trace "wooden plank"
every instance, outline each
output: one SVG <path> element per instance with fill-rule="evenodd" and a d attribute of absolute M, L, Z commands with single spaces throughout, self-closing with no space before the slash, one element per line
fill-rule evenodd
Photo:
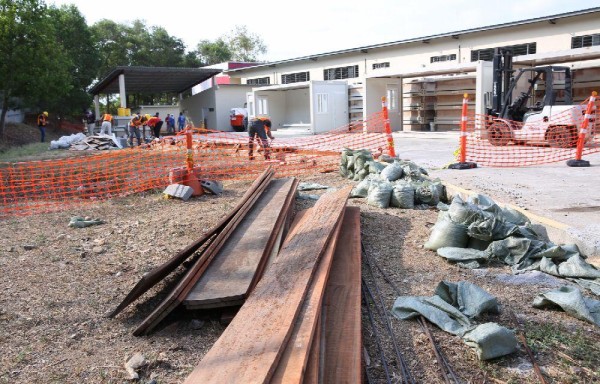
<path fill-rule="evenodd" d="M 319 382 L 320 363 L 322 356 L 321 352 L 322 336 L 322 332 L 323 330 L 321 325 L 322 321 L 321 315 L 318 320 L 310 350 L 309 357 L 303 380 L 303 384 L 318 384 Z"/>
<path fill-rule="evenodd" d="M 107 317 L 114 317 L 126 307 L 146 292 L 180 266 L 183 262 L 223 229 L 246 202 L 256 189 L 264 180 L 268 176 L 267 169 L 256 179 L 235 207 L 216 225 L 199 239 L 181 251 L 170 259 L 165 263 L 143 276 L 121 303 Z"/>
<path fill-rule="evenodd" d="M 313 207 L 310 217 L 306 216 L 298 226 L 296 234 L 286 242 L 274 262 L 269 267 L 251 295 L 225 331 L 184 382 L 188 384 L 195 383 L 266 383 L 271 378 L 291 332 L 295 320 L 308 290 L 308 286 L 314 272 L 316 264 L 325 251 L 327 245 L 334 234 L 334 229 L 340 221 L 351 186 L 339 190 L 323 194 Z"/>
<path fill-rule="evenodd" d="M 342 228 L 333 260 L 332 270 L 329 277 L 322 310 L 324 333 L 324 358 L 320 373 L 323 383 L 362 383 L 362 366 L 361 362 L 362 344 L 361 321 L 361 246 L 360 223 L 360 209 L 356 207 L 347 207 L 344 217 Z"/>
<path fill-rule="evenodd" d="M 274 384 L 285 383 L 302 383 L 310 349 L 318 320 L 320 316 L 322 300 L 325 290 L 327 280 L 330 270 L 342 221 L 341 220 L 335 230 L 334 236 L 328 244 L 325 252 L 318 263 L 316 271 L 311 281 L 307 295 L 304 301 L 299 315 L 296 320 L 293 330 L 270 383 Z"/>
<path fill-rule="evenodd" d="M 228 237 L 253 205 L 269 183 L 274 173 L 272 167 L 268 167 L 266 176 L 250 196 L 240 209 L 227 224 L 224 228 L 208 246 L 202 254 L 174 289 L 144 321 L 134 330 L 133 334 L 137 336 L 149 333 L 174 309 L 180 304 L 187 295 L 197 280 L 203 273 L 214 256 L 220 249 Z"/>
<path fill-rule="evenodd" d="M 284 179 L 273 180 L 256 203 L 232 233 L 227 242 L 211 262 L 206 271 L 196 283 L 183 302 L 189 309 L 200 308 L 211 308 L 213 303 L 217 307 L 226 305 L 228 301 L 238 302 L 246 298 L 258 269 L 271 254 L 287 212 L 286 201 L 289 205 L 289 196 L 296 194 L 293 189 L 294 179 L 288 178 Z"/>

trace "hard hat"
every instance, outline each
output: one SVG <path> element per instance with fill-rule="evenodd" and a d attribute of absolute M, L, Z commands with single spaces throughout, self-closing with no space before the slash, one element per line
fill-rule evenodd
<path fill-rule="evenodd" d="M 146 119 L 148 119 L 148 121 L 151 117 L 151 115 L 149 114 L 145 114 Z"/>
<path fill-rule="evenodd" d="M 44 116 L 48 117 L 48 113 L 49 112 L 45 111 L 43 113 Z"/>

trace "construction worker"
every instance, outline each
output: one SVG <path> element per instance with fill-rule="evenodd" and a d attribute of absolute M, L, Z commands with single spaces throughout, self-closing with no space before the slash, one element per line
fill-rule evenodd
<path fill-rule="evenodd" d="M 144 124 L 146 118 L 138 113 L 135 113 L 129 123 L 129 141 L 130 147 L 133 147 L 133 138 L 135 134 L 139 147 L 142 143 L 142 139 L 140 131 L 140 127 Z"/>
<path fill-rule="evenodd" d="M 273 140 L 274 139 L 270 131 L 271 125 L 272 125 L 271 120 L 267 117 L 260 117 L 258 118 L 253 118 L 250 122 L 248 129 L 249 139 L 248 149 L 249 153 L 249 159 L 254 161 L 254 142 L 257 136 L 258 137 L 258 141 L 264 152 L 264 156 L 266 160 L 270 160 L 270 149 L 269 139 Z"/>
<path fill-rule="evenodd" d="M 47 124 L 48 113 L 49 112 L 45 111 L 44 112 L 38 115 L 37 120 L 38 129 L 40 130 L 41 136 L 41 142 L 45 142 L 45 128 Z"/>
<path fill-rule="evenodd" d="M 112 130 L 113 116 L 107 113 L 102 116 L 102 122 L 100 132 L 100 134 L 105 134 L 112 135 Z"/>
<path fill-rule="evenodd" d="M 85 120 L 88 131 L 88 133 L 90 136 L 94 135 L 94 130 L 96 123 L 96 117 L 94 113 L 89 109 L 88 109 L 85 114 Z"/>
<path fill-rule="evenodd" d="M 152 130 L 154 138 L 156 139 L 160 138 L 160 134 L 163 123 L 159 116 L 159 112 L 156 112 L 154 116 L 149 119 L 148 118 L 147 124 Z"/>

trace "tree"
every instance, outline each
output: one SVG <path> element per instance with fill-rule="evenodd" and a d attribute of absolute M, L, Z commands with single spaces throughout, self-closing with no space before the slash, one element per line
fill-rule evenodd
<path fill-rule="evenodd" d="M 198 55 L 201 61 L 208 65 L 229 61 L 233 59 L 233 53 L 230 49 L 229 45 L 222 38 L 218 38 L 216 41 L 212 42 L 208 40 L 203 40 L 198 44 L 197 49 Z"/>
<path fill-rule="evenodd" d="M 37 0 L 0 0 L 0 96 L 2 104 L 2 110 L 0 114 L 0 138 L 4 137 L 5 120 L 8 109 L 24 105 L 35 106 L 39 109 L 51 107 L 55 95 L 62 95 L 69 91 L 70 87 L 68 79 L 67 61 L 55 37 L 53 24 L 48 20 L 47 8 L 44 3 Z"/>
<path fill-rule="evenodd" d="M 61 45 L 67 59 L 67 69 L 70 76 L 71 91 L 60 99 L 60 103 L 54 107 L 54 111 L 64 114 L 73 113 L 80 113 L 91 104 L 92 98 L 87 92 L 87 88 L 96 77 L 100 62 L 98 52 L 94 44 L 91 31 L 84 18 L 75 6 L 49 7 L 50 19 L 54 27 L 58 43 Z"/>
<path fill-rule="evenodd" d="M 226 38 L 229 48 L 233 54 L 233 60 L 245 62 L 254 62 L 258 60 L 259 55 L 264 54 L 267 52 L 266 46 L 258 36 L 249 32 L 246 26 L 236 26 L 235 28 Z"/>

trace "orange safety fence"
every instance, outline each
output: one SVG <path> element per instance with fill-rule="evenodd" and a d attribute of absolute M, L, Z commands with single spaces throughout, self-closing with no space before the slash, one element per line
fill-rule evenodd
<path fill-rule="evenodd" d="M 561 107 L 554 106 L 551 116 L 539 113 L 528 118 L 526 123 L 500 119 L 486 115 L 474 114 L 472 110 L 467 113 L 466 124 L 466 134 L 461 134 L 461 145 L 457 154 L 457 160 L 464 162 L 473 162 L 481 166 L 496 167 L 518 167 L 545 164 L 571 160 L 577 157 L 577 149 L 580 132 L 582 137 L 581 156 L 589 155 L 600 151 L 600 123 L 598 117 L 598 102 L 593 103 L 591 114 L 586 116 L 586 109 L 590 99 L 588 98 L 584 103 L 570 107 L 565 106 Z M 588 127 L 581 128 L 588 116 Z"/>
<path fill-rule="evenodd" d="M 60 210 L 84 204 L 158 188 L 163 188 L 174 182 L 181 182 L 185 173 L 188 156 L 192 156 L 195 174 L 200 178 L 216 180 L 252 180 L 270 164 L 275 168 L 277 177 L 298 176 L 338 170 L 342 148 L 367 149 L 375 154 L 388 151 L 382 113 L 377 113 L 364 121 L 353 123 L 323 134 L 295 137 L 277 137 L 269 147 L 261 148 L 255 141 L 254 148 L 255 159 L 250 161 L 248 133 L 225 132 L 194 129 L 192 150 L 188 154 L 184 132 L 138 147 L 120 150 L 100 151 L 96 154 L 65 159 L 11 163 L 0 163 L 0 217 L 23 215 Z"/>

